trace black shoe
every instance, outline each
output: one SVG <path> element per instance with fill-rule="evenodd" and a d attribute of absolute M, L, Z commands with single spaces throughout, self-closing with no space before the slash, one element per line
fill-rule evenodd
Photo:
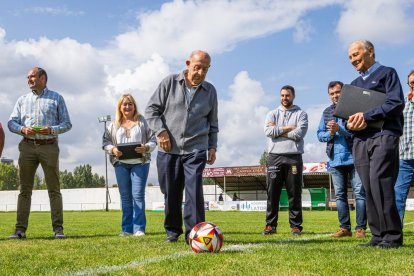
<path fill-rule="evenodd" d="M 384 241 L 380 242 L 377 246 L 378 248 L 383 249 L 387 249 L 398 248 L 402 246 L 402 244 L 400 243 Z"/>
<path fill-rule="evenodd" d="M 167 242 L 171 242 L 171 243 L 179 241 L 178 240 L 178 236 L 174 235 L 167 235 L 166 239 L 164 240 Z"/>
<path fill-rule="evenodd" d="M 188 233 L 185 238 L 185 241 L 188 246 L 190 244 L 189 235 Z"/>
<path fill-rule="evenodd" d="M 66 239 L 66 237 L 63 232 L 63 229 L 60 229 L 56 230 L 54 235 L 55 239 Z"/>
<path fill-rule="evenodd" d="M 26 239 L 26 235 L 24 231 L 18 230 L 17 230 L 7 238 L 8 240 L 19 239 Z"/>
<path fill-rule="evenodd" d="M 276 234 L 276 228 L 275 226 L 267 225 L 266 226 L 263 232 L 262 231 L 262 235 L 267 235 Z"/>
<path fill-rule="evenodd" d="M 378 241 L 371 240 L 367 243 L 363 244 L 359 244 L 359 246 L 364 247 L 374 247 L 380 244 L 380 242 Z"/>

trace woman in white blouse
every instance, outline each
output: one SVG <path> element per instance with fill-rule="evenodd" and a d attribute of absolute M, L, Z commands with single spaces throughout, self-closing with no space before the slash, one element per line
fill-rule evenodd
<path fill-rule="evenodd" d="M 111 162 L 114 167 L 121 199 L 122 213 L 122 231 L 120 236 L 127 236 L 132 235 L 137 236 L 141 236 L 145 235 L 146 220 L 145 211 L 145 187 L 149 171 L 151 152 L 156 148 L 156 139 L 154 133 L 150 130 L 144 117 L 138 112 L 136 103 L 131 94 L 125 94 L 119 99 L 116 110 L 116 116 L 115 120 L 109 124 L 104 134 L 103 141 L 103 149 L 109 154 Z M 135 143 L 138 145 L 134 148 L 136 155 L 126 159 L 121 150 L 121 144 Z"/>

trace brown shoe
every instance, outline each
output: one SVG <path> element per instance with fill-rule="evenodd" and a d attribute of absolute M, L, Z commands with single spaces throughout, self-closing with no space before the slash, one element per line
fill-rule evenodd
<path fill-rule="evenodd" d="M 366 231 L 364 229 L 360 228 L 361 229 L 357 229 L 355 235 L 356 238 L 365 238 L 366 236 Z"/>
<path fill-rule="evenodd" d="M 292 230 L 291 231 L 292 235 L 297 236 L 301 235 L 302 234 L 302 230 L 298 227 L 294 227 L 290 229 Z"/>
<path fill-rule="evenodd" d="M 275 226 L 267 225 L 266 226 L 263 232 L 262 231 L 262 235 L 267 235 L 276 234 L 276 228 Z"/>
<path fill-rule="evenodd" d="M 334 237 L 338 238 L 342 237 L 352 237 L 352 232 L 346 229 L 342 228 L 340 228 L 336 233 L 331 236 Z"/>

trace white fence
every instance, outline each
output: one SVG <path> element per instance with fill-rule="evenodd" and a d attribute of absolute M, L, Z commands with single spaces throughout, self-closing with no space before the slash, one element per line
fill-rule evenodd
<path fill-rule="evenodd" d="M 89 189 L 63 189 L 61 190 L 63 201 L 63 206 L 64 210 L 104 210 L 106 207 L 106 192 L 105 188 L 93 188 Z M 47 190 L 34 190 L 32 195 L 31 210 L 34 211 L 50 211 L 49 197 Z M 0 211 L 16 211 L 17 207 L 17 200 L 19 192 L 17 191 L 2 191 L 0 194 Z M 111 201 L 108 205 L 108 209 L 120 209 L 120 204 L 119 193 L 117 188 L 110 188 L 109 191 Z"/>
<path fill-rule="evenodd" d="M 105 210 L 106 206 L 106 188 L 89 188 L 87 189 L 62 189 L 63 206 L 64 210 L 84 211 L 89 210 Z M 206 202 L 208 202 L 210 210 L 246 210 L 265 211 L 265 201 L 248 201 L 232 202 L 230 196 L 225 195 L 225 202 L 217 202 L 218 190 L 213 186 L 204 186 L 204 197 Z M 163 210 L 163 204 L 164 198 L 158 186 L 150 186 L 146 188 L 146 210 Z M 50 205 L 47 190 L 34 190 L 32 196 L 31 211 L 50 211 Z M 0 211 L 16 211 L 17 205 L 18 191 L 0 191 Z M 108 204 L 108 209 L 113 210 L 120 210 L 120 200 L 118 188 L 109 188 L 110 200 Z M 414 210 L 414 198 L 407 199 L 406 210 Z M 303 206 L 306 207 L 307 199 L 306 195 L 303 195 Z"/>
<path fill-rule="evenodd" d="M 106 188 L 89 188 L 87 189 L 62 189 L 63 209 L 66 210 L 82 211 L 91 210 L 106 210 Z M 49 199 L 47 190 L 33 190 L 31 206 L 31 211 L 50 211 Z M 19 192 L 17 191 L 0 191 L 0 211 L 17 211 L 17 200 Z M 164 202 L 164 197 L 160 190 L 159 186 L 147 186 L 145 191 L 146 207 L 147 210 L 152 210 L 153 206 L 153 202 Z M 113 210 L 120 210 L 120 198 L 118 188 L 109 188 L 110 200 L 108 204 L 108 209 Z M 204 186 L 205 201 L 216 200 L 214 186 Z"/>

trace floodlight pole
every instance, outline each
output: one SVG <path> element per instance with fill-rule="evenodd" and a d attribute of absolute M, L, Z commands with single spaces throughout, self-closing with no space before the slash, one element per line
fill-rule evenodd
<path fill-rule="evenodd" d="M 109 211 L 109 191 L 108 178 L 107 159 L 107 153 L 108 152 L 104 151 L 105 161 L 105 181 L 106 193 L 105 210 L 108 211 Z M 109 115 L 105 115 L 107 116 L 100 117 L 98 118 L 99 122 L 103 122 L 104 124 L 104 133 L 105 133 L 107 126 L 106 128 L 106 123 L 111 120 L 111 116 Z"/>
<path fill-rule="evenodd" d="M 107 163 L 107 155 L 106 151 L 104 151 L 105 155 L 105 170 L 106 190 L 106 209 L 105 209 L 108 213 L 109 209 L 109 189 L 108 180 Z M 106 122 L 105 120 L 104 124 L 105 132 L 106 130 Z"/>

